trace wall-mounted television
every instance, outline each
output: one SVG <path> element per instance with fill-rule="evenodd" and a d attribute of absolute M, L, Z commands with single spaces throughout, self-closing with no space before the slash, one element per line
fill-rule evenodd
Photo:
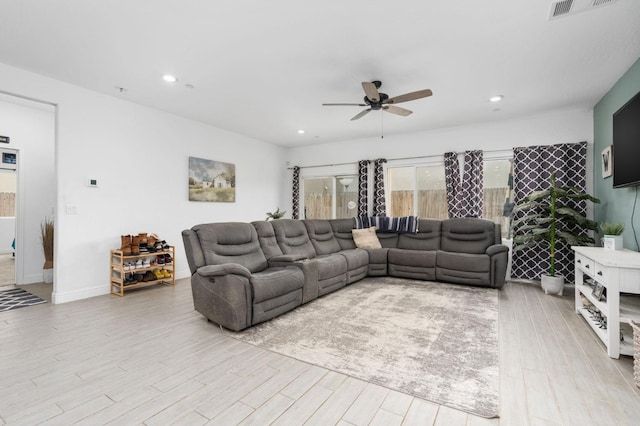
<path fill-rule="evenodd" d="M 613 115 L 613 188 L 619 188 L 629 186 L 640 185 L 640 91 Z"/>

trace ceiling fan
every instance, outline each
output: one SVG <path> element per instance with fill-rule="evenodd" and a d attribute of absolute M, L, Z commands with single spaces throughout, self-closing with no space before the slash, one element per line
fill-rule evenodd
<path fill-rule="evenodd" d="M 403 116 L 409 116 L 413 111 L 393 105 L 395 104 L 410 101 L 432 96 L 432 91 L 428 89 L 412 92 L 390 98 L 387 94 L 378 91 L 382 84 L 380 80 L 369 82 L 362 82 L 362 86 L 365 92 L 364 103 L 324 103 L 323 106 L 369 106 L 369 108 L 362 111 L 352 118 L 351 121 L 360 119 L 373 110 L 383 110 L 387 112 Z"/>

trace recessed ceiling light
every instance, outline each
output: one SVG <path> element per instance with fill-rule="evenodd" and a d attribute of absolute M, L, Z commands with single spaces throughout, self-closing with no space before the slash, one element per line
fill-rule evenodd
<path fill-rule="evenodd" d="M 194 85 L 192 84 L 185 84 L 185 87 L 189 89 L 193 89 L 194 87 Z"/>
<path fill-rule="evenodd" d="M 505 97 L 502 95 L 497 95 L 493 96 L 489 99 L 491 103 L 492 102 L 499 102 Z"/>
<path fill-rule="evenodd" d="M 298 129 L 298 134 L 303 134 L 306 132 L 304 130 L 300 129 L 299 131 Z"/>
<path fill-rule="evenodd" d="M 178 81 L 177 77 L 174 76 L 169 74 L 166 74 L 162 76 L 163 80 L 167 82 L 174 83 Z"/>

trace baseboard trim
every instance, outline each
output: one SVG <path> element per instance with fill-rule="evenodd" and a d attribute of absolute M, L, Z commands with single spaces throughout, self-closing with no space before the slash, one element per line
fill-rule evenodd
<path fill-rule="evenodd" d="M 93 287 L 63 293 L 54 291 L 52 294 L 52 304 L 58 304 L 65 303 L 88 298 L 93 297 L 109 294 L 109 288 L 104 286 L 97 287 Z"/>

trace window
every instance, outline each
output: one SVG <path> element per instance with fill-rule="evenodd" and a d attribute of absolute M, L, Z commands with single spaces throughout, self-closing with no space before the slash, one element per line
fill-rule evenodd
<path fill-rule="evenodd" d="M 304 200 L 304 212 L 303 217 L 307 219 L 321 219 L 344 218 L 355 217 L 357 213 L 357 199 L 358 177 L 355 175 L 343 175 L 343 176 L 312 178 L 306 178 L 303 180 Z"/>
<path fill-rule="evenodd" d="M 446 186 L 443 162 L 407 166 L 388 166 L 387 171 L 387 181 L 388 195 L 387 199 L 389 216 L 403 216 L 414 215 L 421 218 L 442 219 L 448 218 Z M 502 225 L 503 239 L 508 236 L 510 213 L 512 198 L 512 159 L 507 157 L 485 159 L 483 163 L 483 172 L 484 198 L 483 217 Z"/>
<path fill-rule="evenodd" d="M 485 160 L 483 166 L 483 176 L 484 196 L 483 217 L 500 224 L 503 238 L 506 238 L 508 234 L 511 209 L 512 196 L 511 192 L 512 188 L 512 159 L 506 158 Z"/>
<path fill-rule="evenodd" d="M 414 166 L 391 167 L 387 168 L 387 179 L 389 191 L 389 215 L 393 217 L 414 215 L 422 218 L 443 219 L 448 217 L 446 197 L 446 189 L 443 163 L 435 163 L 426 165 Z"/>

